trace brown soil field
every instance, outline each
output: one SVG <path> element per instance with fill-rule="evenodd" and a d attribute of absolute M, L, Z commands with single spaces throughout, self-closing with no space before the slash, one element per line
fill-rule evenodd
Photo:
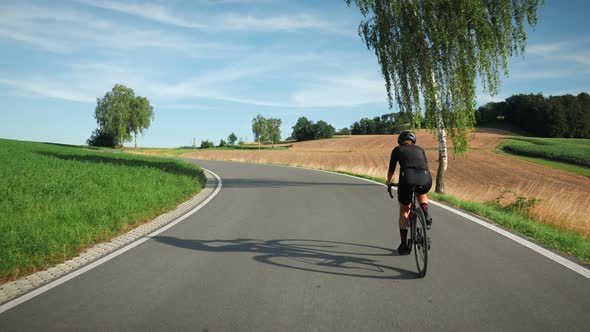
<path fill-rule="evenodd" d="M 517 136 L 512 133 L 494 129 L 478 129 L 470 135 L 470 151 L 466 157 L 460 156 L 453 157 L 451 147 L 447 172 L 445 177 L 446 193 L 465 200 L 482 202 L 495 200 L 503 190 L 513 190 L 519 195 L 528 198 L 537 198 L 542 201 L 532 210 L 535 219 L 586 236 L 590 235 L 590 178 L 522 160 L 497 154 L 493 150 L 508 136 Z M 187 158 L 263 163 L 285 164 L 320 169 L 345 171 L 385 178 L 391 151 L 396 144 L 397 135 L 373 135 L 369 136 L 354 136 L 296 143 L 288 150 L 266 151 L 195 151 L 182 155 Z M 437 141 L 433 134 L 423 130 L 417 132 L 417 144 L 425 148 L 433 178 L 437 175 L 438 160 Z"/>

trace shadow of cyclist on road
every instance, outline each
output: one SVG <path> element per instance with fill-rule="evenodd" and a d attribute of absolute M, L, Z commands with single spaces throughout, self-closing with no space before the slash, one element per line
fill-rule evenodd
<path fill-rule="evenodd" d="M 300 270 L 346 276 L 379 279 L 416 279 L 415 273 L 407 270 L 383 264 L 380 260 L 389 259 L 395 255 L 391 249 L 373 246 L 341 242 L 318 240 L 285 239 L 277 240 L 240 239 L 228 240 L 200 240 L 184 239 L 167 236 L 156 236 L 152 238 L 161 243 L 187 249 L 206 252 L 229 253 L 252 253 L 255 261 L 276 266 Z"/>

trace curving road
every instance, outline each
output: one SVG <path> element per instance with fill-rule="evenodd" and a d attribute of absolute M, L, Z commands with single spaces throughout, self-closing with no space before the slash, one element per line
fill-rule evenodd
<path fill-rule="evenodd" d="M 590 323 L 590 280 L 503 236 L 436 206 L 430 207 L 436 223 L 431 233 L 433 244 L 428 275 L 423 279 L 416 279 L 413 256 L 399 256 L 391 249 L 398 246 L 399 236 L 394 220 L 398 209 L 382 187 L 357 179 L 321 172 L 287 167 L 206 161 L 193 161 L 219 175 L 223 181 L 223 188 L 215 198 L 199 211 L 171 229 L 102 265 L 5 312 L 0 315 L 0 331 L 69 330 L 99 330 L 282 331 L 391 331 L 410 330 L 459 331 L 588 331 Z"/>

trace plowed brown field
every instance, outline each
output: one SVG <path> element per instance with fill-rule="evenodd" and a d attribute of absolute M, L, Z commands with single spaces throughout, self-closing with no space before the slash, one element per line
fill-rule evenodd
<path fill-rule="evenodd" d="M 585 236 L 590 235 L 590 178 L 522 160 L 494 153 L 493 149 L 500 144 L 506 136 L 515 136 L 511 133 L 499 130 L 486 129 L 476 131 L 470 138 L 470 151 L 467 157 L 450 157 L 445 181 L 447 193 L 462 199 L 481 202 L 495 200 L 503 190 L 510 189 L 527 198 L 538 198 L 542 200 L 533 211 L 533 215 L 542 222 L 552 224 L 564 229 L 572 230 Z M 187 153 L 184 157 L 199 159 L 226 160 L 246 162 L 285 164 L 322 169 L 346 171 L 385 178 L 391 149 L 396 145 L 396 135 L 374 135 L 372 136 L 359 136 L 295 143 L 290 150 L 274 151 L 199 151 Z M 418 131 L 418 144 L 426 149 L 430 169 L 434 177 L 437 171 L 438 163 L 437 141 L 433 135 L 425 131 Z"/>

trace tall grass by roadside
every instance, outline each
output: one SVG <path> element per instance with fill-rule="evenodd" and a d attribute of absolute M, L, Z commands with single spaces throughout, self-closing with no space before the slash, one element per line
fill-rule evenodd
<path fill-rule="evenodd" d="M 186 162 L 162 158 L 144 157 L 90 150 L 85 148 L 43 143 L 24 142 L 0 139 L 0 281 L 6 280 L 57 264 L 77 255 L 80 250 L 93 244 L 110 238 L 169 210 L 201 190 L 206 180 L 201 170 Z"/>
<path fill-rule="evenodd" d="M 552 226 L 534 221 L 525 213 L 519 212 L 508 206 L 502 206 L 494 202 L 489 202 L 481 203 L 462 200 L 449 195 L 431 192 L 427 195 L 433 199 L 473 213 L 488 219 L 502 226 L 513 230 L 523 235 L 531 238 L 550 247 L 572 255 L 586 262 L 590 262 L 590 238 L 585 237 L 570 231 L 565 231 Z M 381 183 L 385 183 L 385 179 L 366 175 L 340 171 L 335 171 L 339 173 L 361 177 Z"/>
<path fill-rule="evenodd" d="M 554 161 L 558 161 L 586 167 L 590 167 L 590 139 L 575 139 L 553 138 L 514 137 L 503 143 L 500 147 L 503 151 L 525 156 L 542 158 Z"/>
<path fill-rule="evenodd" d="M 491 202 L 483 203 L 471 202 L 458 199 L 452 196 L 434 193 L 428 195 L 434 199 L 465 210 L 484 217 L 502 226 L 512 229 L 521 234 L 538 241 L 550 247 L 572 255 L 586 262 L 590 262 L 590 238 L 585 238 L 571 231 L 564 231 L 547 224 L 536 222 L 532 220 L 527 216 L 517 212 L 508 210 Z"/>

